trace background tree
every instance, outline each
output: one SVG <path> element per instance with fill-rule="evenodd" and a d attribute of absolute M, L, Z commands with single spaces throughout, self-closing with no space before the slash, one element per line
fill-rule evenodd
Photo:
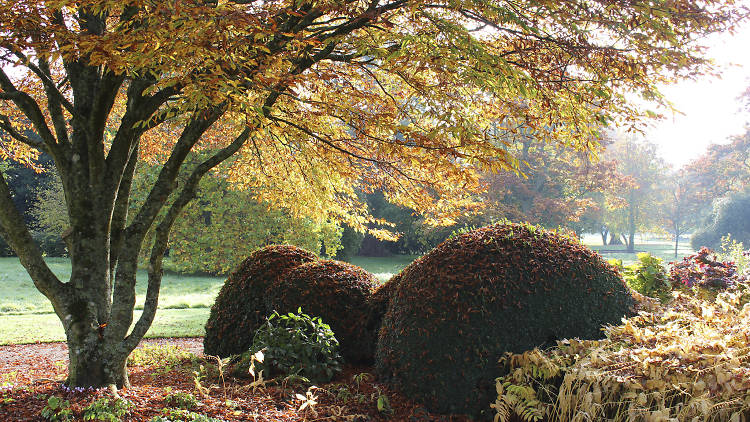
<path fill-rule="evenodd" d="M 617 203 L 617 207 L 606 214 L 605 222 L 611 234 L 619 234 L 628 251 L 634 252 L 635 234 L 658 226 L 658 219 L 659 205 L 663 192 L 659 187 L 665 175 L 666 164 L 657 155 L 656 145 L 644 141 L 639 141 L 635 137 L 618 135 L 613 144 L 607 148 L 605 156 L 617 160 L 617 171 L 630 182 L 617 195 L 617 199 L 609 202 Z"/>
<path fill-rule="evenodd" d="M 182 218 L 176 222 L 169 239 L 169 258 L 165 265 L 169 270 L 191 273 L 199 272 L 225 274 L 257 248 L 271 244 L 290 244 L 333 257 L 340 247 L 341 228 L 333 222 L 314 220 L 310 218 L 292 218 L 282 210 L 273 209 L 270 204 L 258 202 L 251 192 L 238 190 L 218 174 L 210 174 L 202 179 L 196 192 L 195 200 L 186 206 Z M 52 237 L 59 239 L 70 226 L 62 184 L 54 172 L 50 172 L 51 178 L 38 192 L 29 209 L 29 214 L 33 216 L 40 234 L 34 238 L 45 239 Z M 131 210 L 136 211 L 141 206 L 148 193 L 148 187 L 154 183 L 160 168 L 141 163 L 135 171 L 131 199 Z M 152 232 L 146 238 L 147 243 L 154 241 Z M 48 245 L 42 244 L 50 252 L 57 251 Z M 149 257 L 144 255 L 142 259 L 147 261 Z"/>
<path fill-rule="evenodd" d="M 750 244 L 750 191 L 746 190 L 743 192 L 736 192 L 714 201 L 713 211 L 707 220 L 705 225 L 701 227 L 696 231 L 691 239 L 691 244 L 694 249 L 698 249 L 703 246 L 716 250 L 721 246 L 721 238 L 730 234 L 733 239 L 746 245 Z"/>
<path fill-rule="evenodd" d="M 616 170 L 614 161 L 603 161 L 591 162 L 587 154 L 564 146 L 539 143 L 530 138 L 524 137 L 512 147 L 520 160 L 519 169 L 522 173 L 521 177 L 515 172 L 502 172 L 485 175 L 484 179 L 488 184 L 487 192 L 484 196 L 486 206 L 484 212 L 486 220 L 498 220 L 506 218 L 512 221 L 526 221 L 549 228 L 566 227 L 580 232 L 583 228 L 580 222 L 582 216 L 598 206 L 595 199 L 597 195 L 613 189 L 618 183 Z"/>
<path fill-rule="evenodd" d="M 717 219 L 723 219 L 734 213 L 729 211 L 742 195 L 750 181 L 750 127 L 744 134 L 734 137 L 728 144 L 713 144 L 708 147 L 706 152 L 697 159 L 687 164 L 684 169 L 684 173 L 691 181 L 691 195 L 698 203 L 696 217 L 698 229 L 691 240 L 692 247 L 708 246 L 716 249 L 720 244 L 720 238 L 732 231 L 732 226 L 719 223 Z"/>
<path fill-rule="evenodd" d="M 701 204 L 693 182 L 684 172 L 675 172 L 664 178 L 663 195 L 664 202 L 660 206 L 660 213 L 662 224 L 666 231 L 672 235 L 675 243 L 674 252 L 675 259 L 678 255 L 679 237 L 694 229 L 698 224 L 697 216 L 699 212 Z"/>
<path fill-rule="evenodd" d="M 711 144 L 705 153 L 685 166 L 684 171 L 692 181 L 692 187 L 698 197 L 709 210 L 712 201 L 725 196 L 730 193 L 743 191 L 750 181 L 750 127 L 744 134 L 734 137 L 728 144 Z"/>
<path fill-rule="evenodd" d="M 5 178 L 0 178 L 0 232 L 16 252 L 38 289 L 50 300 L 65 329 L 69 350 L 68 384 L 76 386 L 127 385 L 126 358 L 150 327 L 157 308 L 164 254 L 174 222 L 195 195 L 202 177 L 230 157 L 235 157 L 225 179 L 296 216 L 311 215 L 344 222 L 364 231 L 372 221 L 356 192 L 382 190 L 388 199 L 424 214 L 429 221 L 450 222 L 472 203 L 480 186 L 477 170 L 495 171 L 512 169 L 515 161 L 507 149 L 488 138 L 498 121 L 509 134 L 529 127 L 540 142 L 557 142 L 583 149 L 594 148 L 599 126 L 617 119 L 631 125 L 646 115 L 626 100 L 624 92 L 660 100 L 654 83 L 704 71 L 707 63 L 699 43 L 704 35 L 732 28 L 744 12 L 730 2 L 715 0 L 660 3 L 567 0 L 518 2 L 387 0 L 353 1 L 222 1 L 23 0 L 0 3 L 0 127 L 5 133 L 0 156 L 30 164 L 40 150 L 51 156 L 62 182 L 70 224 L 71 278 L 62 282 L 49 270 L 14 204 Z M 161 168 L 141 207 L 129 218 L 132 176 L 139 160 Z M 154 238 L 149 255 L 147 292 L 143 312 L 132 328 L 137 262 L 146 237 L 153 230 Z M 187 160 L 191 153 L 204 152 L 207 157 L 194 164 Z"/>

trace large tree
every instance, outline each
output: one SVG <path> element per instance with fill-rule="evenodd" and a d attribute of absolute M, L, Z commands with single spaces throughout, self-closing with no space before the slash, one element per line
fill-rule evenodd
<path fill-rule="evenodd" d="M 69 350 L 69 384 L 77 386 L 127 386 L 126 359 L 148 329 L 156 313 L 164 252 L 172 225 L 195 192 L 201 177 L 231 156 L 238 155 L 224 177 L 292 213 L 324 215 L 364 229 L 370 221 L 356 191 L 380 189 L 391 200 L 445 222 L 458 215 L 480 185 L 474 168 L 497 170 L 513 168 L 514 158 L 493 135 L 502 123 L 503 138 L 522 127 L 541 142 L 558 142 L 584 149 L 594 148 L 598 127 L 617 118 L 632 124 L 644 116 L 624 95 L 632 92 L 657 101 L 656 81 L 704 72 L 706 64 L 699 43 L 704 34 L 730 29 L 741 17 L 739 8 L 724 0 L 646 1 L 573 0 L 459 1 L 383 0 L 20 0 L 0 3 L 0 126 L 4 133 L 0 155 L 30 163 L 38 150 L 50 154 L 62 181 L 70 224 L 68 237 L 73 274 L 68 281 L 59 280 L 46 265 L 13 203 L 6 181 L 0 177 L 0 233 L 14 249 L 39 290 L 50 300 L 65 329 Z M 140 209 L 128 217 L 132 176 L 139 159 L 162 166 Z M 133 326 L 136 264 L 146 236 L 152 227 L 155 233 L 148 268 L 148 286 L 143 313 Z"/>
<path fill-rule="evenodd" d="M 677 258 L 680 237 L 697 227 L 699 212 L 701 204 L 701 195 L 694 182 L 683 170 L 677 172 L 673 172 L 666 177 L 662 186 L 663 192 L 659 215 L 663 226 L 673 237 L 675 243 L 674 250 L 674 257 Z"/>
<path fill-rule="evenodd" d="M 599 194 L 612 191 L 620 186 L 618 182 L 620 178 L 614 161 L 601 160 L 592 164 L 587 155 L 580 151 L 562 146 L 536 142 L 530 138 L 519 139 L 514 149 L 521 163 L 519 167 L 521 176 L 513 172 L 501 172 L 487 175 L 488 190 L 485 195 L 486 203 L 485 218 L 497 220 L 505 218 L 515 221 L 527 221 L 549 228 L 565 227 L 573 229 L 582 228 L 580 218 L 598 206 L 594 198 Z"/>
<path fill-rule="evenodd" d="M 617 171 L 630 183 L 623 183 L 621 191 L 613 194 L 617 197 L 609 200 L 617 206 L 605 213 L 605 223 L 609 229 L 610 234 L 618 234 L 629 252 L 634 252 L 635 234 L 658 226 L 658 218 L 664 192 L 661 185 L 667 174 L 667 165 L 658 155 L 656 145 L 644 140 L 639 140 L 634 135 L 618 134 L 613 144 L 607 148 L 605 156 L 617 162 Z"/>

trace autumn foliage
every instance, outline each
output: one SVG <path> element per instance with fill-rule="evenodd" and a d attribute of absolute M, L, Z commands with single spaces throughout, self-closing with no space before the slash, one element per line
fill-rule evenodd
<path fill-rule="evenodd" d="M 429 409 L 445 413 L 477 414 L 488 409 L 495 390 L 492 380 L 499 375 L 496 361 L 506 352 L 519 352 L 546 345 L 563 338 L 600 338 L 602 325 L 617 322 L 625 315 L 630 314 L 633 301 L 618 273 L 597 255 L 574 240 L 530 225 L 514 224 L 496 224 L 451 238 L 414 262 L 402 271 L 382 324 L 376 355 L 376 372 Z"/>
<path fill-rule="evenodd" d="M 704 288 L 716 291 L 724 290 L 728 288 L 734 287 L 738 275 L 736 269 L 735 262 L 724 262 L 718 259 L 715 253 L 706 247 L 702 247 L 696 254 L 685 256 L 681 261 L 671 263 L 669 278 L 673 288 Z"/>
<path fill-rule="evenodd" d="M 363 231 L 376 224 L 358 193 L 382 189 L 388 199 L 422 213 L 429 223 L 450 223 L 474 208 L 482 185 L 478 171 L 517 170 L 519 161 L 508 148 L 521 135 L 590 152 L 596 149 L 602 126 L 616 122 L 635 127 L 652 114 L 633 103 L 631 93 L 665 104 L 656 86 L 661 82 L 704 73 L 711 68 L 701 46 L 707 35 L 731 29 L 746 16 L 746 7 L 724 0 L 658 2 L 595 0 L 521 0 L 509 3 L 483 0 L 438 2 L 421 0 L 323 1 L 172 0 L 21 0 L 0 2 L 0 157 L 30 163 L 43 151 L 51 156 L 63 184 L 71 230 L 69 243 L 72 265 L 70 280 L 60 280 L 47 265 L 15 207 L 4 176 L 0 175 L 0 232 L 24 264 L 39 291 L 49 299 L 63 323 L 69 345 L 82 353 L 70 354 L 69 383 L 76 386 L 128 386 L 124 361 L 148 330 L 157 311 L 163 263 L 170 232 L 207 173 L 218 172 L 230 182 L 296 217 L 308 216 L 318 222 L 339 220 Z M 144 161 L 161 167 L 142 204 L 129 211 L 134 170 Z M 142 314 L 134 319 L 137 260 L 147 248 L 149 280 Z"/>
<path fill-rule="evenodd" d="M 206 333 L 204 339 L 204 350 L 206 354 L 224 357 L 245 352 L 251 345 L 254 333 L 271 313 L 267 306 L 266 298 L 270 287 L 280 278 L 298 265 L 316 260 L 315 254 L 293 246 L 283 245 L 265 247 L 254 252 L 233 271 L 221 289 L 211 310 L 206 326 Z"/>
<path fill-rule="evenodd" d="M 636 420 L 704 421 L 719 422 L 744 420 L 750 409 L 746 399 L 750 386 L 750 350 L 747 333 L 750 329 L 747 284 L 719 293 L 712 303 L 681 292 L 666 306 L 659 306 L 604 329 L 606 339 L 599 341 L 581 341 L 573 339 L 557 343 L 557 347 L 542 351 L 538 349 L 508 356 L 503 361 L 508 374 L 497 382 L 497 396 L 493 406 L 497 421 L 541 421 L 572 422 L 584 415 L 590 420 L 621 422 Z"/>

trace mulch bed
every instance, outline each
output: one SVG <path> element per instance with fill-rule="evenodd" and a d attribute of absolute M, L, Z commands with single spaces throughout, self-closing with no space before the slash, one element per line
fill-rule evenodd
<path fill-rule="evenodd" d="M 296 394 L 305 395 L 307 388 L 303 386 L 293 387 L 269 384 L 263 387 L 252 388 L 250 380 L 212 377 L 202 378 L 201 385 L 205 388 L 203 396 L 196 388 L 194 373 L 201 364 L 209 366 L 212 360 L 202 356 L 202 338 L 181 338 L 177 339 L 147 339 L 141 344 L 175 345 L 200 357 L 196 359 L 186 359 L 174 365 L 129 367 L 129 375 L 132 386 L 118 393 L 135 405 L 125 421 L 148 421 L 170 406 L 164 400 L 169 393 L 186 392 L 195 395 L 201 405 L 193 411 L 227 421 L 416 421 L 467 421 L 462 417 L 430 414 L 418 405 L 409 401 L 390 387 L 371 378 L 357 383 L 354 379 L 357 374 L 373 372 L 372 368 L 349 366 L 331 383 L 310 391 L 316 402 L 311 409 L 300 409 L 302 402 Z M 41 412 L 48 396 L 53 395 L 69 401 L 75 420 L 82 420 L 83 409 L 97 398 L 109 395 L 106 390 L 71 391 L 62 384 L 67 372 L 67 346 L 63 343 L 41 343 L 24 345 L 0 346 L 0 421 L 42 421 Z M 391 411 L 380 412 L 376 405 L 378 396 L 386 396 Z"/>

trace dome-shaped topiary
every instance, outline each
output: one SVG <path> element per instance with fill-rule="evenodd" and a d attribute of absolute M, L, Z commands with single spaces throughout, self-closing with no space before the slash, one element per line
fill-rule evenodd
<path fill-rule="evenodd" d="M 242 262 L 228 278 L 221 289 L 211 310 L 206 326 L 206 333 L 204 339 L 204 353 L 224 357 L 245 352 L 252 343 L 253 335 L 273 310 L 268 308 L 266 299 L 267 289 L 278 279 L 297 266 L 317 259 L 314 254 L 298 247 L 287 245 L 275 245 L 258 249 Z"/>
<path fill-rule="evenodd" d="M 622 317 L 631 313 L 633 300 L 617 272 L 592 251 L 568 238 L 530 225 L 496 224 L 448 239 L 402 271 L 380 330 L 375 361 L 377 373 L 434 412 L 476 414 L 488 409 L 493 398 L 495 377 L 501 375 L 498 360 L 505 352 L 520 352 L 539 346 L 551 345 L 556 338 L 600 338 L 602 325 L 619 322 Z"/>
<path fill-rule="evenodd" d="M 382 324 L 383 317 L 385 316 L 390 300 L 400 281 L 403 272 L 400 272 L 393 276 L 386 282 L 377 286 L 372 290 L 368 300 L 366 331 L 364 335 L 369 336 L 372 340 L 372 344 L 376 344 L 380 328 Z"/>
<path fill-rule="evenodd" d="M 295 268 L 276 281 L 274 287 L 269 289 L 268 304 L 280 313 L 293 311 L 300 307 L 307 314 L 319 317 L 330 326 L 340 344 L 340 352 L 347 362 L 363 362 L 372 361 L 375 348 L 375 337 L 367 334 L 366 328 L 368 312 L 368 298 L 377 281 L 372 274 L 354 265 L 332 260 L 322 260 L 306 263 Z"/>

